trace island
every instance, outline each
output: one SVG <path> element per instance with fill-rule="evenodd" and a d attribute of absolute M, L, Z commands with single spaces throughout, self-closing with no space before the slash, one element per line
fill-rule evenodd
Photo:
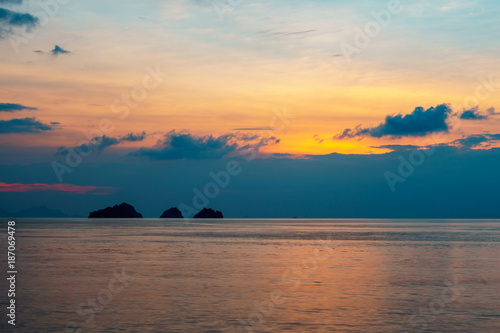
<path fill-rule="evenodd" d="M 213 209 L 208 208 L 204 208 L 194 216 L 195 219 L 199 219 L 214 218 L 222 219 L 224 217 L 223 216 L 222 212 L 218 211 L 214 211 Z"/>
<path fill-rule="evenodd" d="M 121 203 L 123 204 L 112 206 L 114 207 L 108 207 L 104 209 L 91 212 L 88 218 L 143 218 L 142 214 L 138 213 L 133 206 L 126 203 Z"/>
<path fill-rule="evenodd" d="M 173 207 L 163 212 L 163 214 L 159 217 L 162 218 L 178 218 L 182 219 L 183 217 L 183 216 L 181 212 L 178 208 L 174 207 Z"/>

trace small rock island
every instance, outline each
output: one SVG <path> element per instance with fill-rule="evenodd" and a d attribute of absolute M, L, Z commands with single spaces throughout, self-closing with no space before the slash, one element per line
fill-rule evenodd
<path fill-rule="evenodd" d="M 121 203 L 123 204 L 112 206 L 114 207 L 108 207 L 104 209 L 95 211 L 90 213 L 88 218 L 143 218 L 142 214 L 138 213 L 133 206 L 126 203 Z"/>
<path fill-rule="evenodd" d="M 183 217 L 183 216 L 181 212 L 178 208 L 174 207 L 165 211 L 160 217 L 161 218 L 178 218 L 182 219 Z"/>
<path fill-rule="evenodd" d="M 213 209 L 208 208 L 204 208 L 194 216 L 195 219 L 199 219 L 214 218 L 223 219 L 223 215 L 222 212 L 218 211 L 214 211 Z"/>

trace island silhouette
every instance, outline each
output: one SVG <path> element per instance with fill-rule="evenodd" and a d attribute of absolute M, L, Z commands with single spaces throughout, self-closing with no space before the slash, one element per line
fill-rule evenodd
<path fill-rule="evenodd" d="M 223 216 L 222 212 L 218 211 L 214 211 L 213 209 L 208 208 L 204 208 L 194 216 L 195 219 L 214 218 L 222 219 L 223 217 Z"/>
<path fill-rule="evenodd" d="M 143 218 L 142 214 L 137 212 L 133 206 L 126 203 L 122 203 L 122 204 L 91 212 L 87 218 Z"/>
<path fill-rule="evenodd" d="M 89 214 L 88 218 L 143 218 L 142 214 L 136 211 L 136 210 L 133 206 L 125 202 L 118 205 L 107 207 L 106 208 L 94 211 Z M 195 214 L 193 218 L 198 219 L 223 219 L 223 215 L 221 211 L 217 211 L 210 208 L 204 208 L 196 214 Z M 184 217 L 179 209 L 175 207 L 173 207 L 165 211 L 164 211 L 160 218 L 165 219 L 180 219 L 184 218 Z"/>
<path fill-rule="evenodd" d="M 163 214 L 159 217 L 162 218 L 183 218 L 183 216 L 181 212 L 178 208 L 174 207 L 173 207 L 163 212 Z"/>

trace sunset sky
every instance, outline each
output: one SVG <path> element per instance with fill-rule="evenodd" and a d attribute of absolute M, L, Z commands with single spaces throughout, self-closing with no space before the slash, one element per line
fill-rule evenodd
<path fill-rule="evenodd" d="M 0 0 L 0 172 L 0 209 L 11 212 L 41 205 L 80 217 L 91 209 L 126 201 L 155 218 L 165 209 L 191 200 L 194 188 L 202 188 L 210 180 L 209 171 L 217 172 L 228 160 L 240 158 L 237 151 L 258 150 L 256 162 L 248 165 L 208 206 L 227 210 L 231 217 L 288 217 L 287 204 L 305 199 L 304 207 L 289 215 L 320 217 L 349 216 L 362 199 L 367 205 L 359 215 L 392 216 L 389 208 L 380 207 L 380 197 L 390 208 L 392 200 L 433 202 L 425 193 L 435 193 L 436 179 L 446 180 L 462 189 L 472 186 L 484 208 L 453 214 L 454 201 L 434 211 L 438 216 L 500 215 L 488 202 L 490 185 L 498 183 L 498 166 L 500 131 L 500 22 L 500 4 L 494 0 L 308 1 L 202 0 L 146 1 L 49 1 L 51 6 L 41 7 L 37 1 Z M 411 150 L 439 148 L 420 169 L 430 168 L 426 177 L 417 169 L 414 176 L 396 186 L 409 197 L 398 198 L 387 184 L 387 170 L 397 175 L 400 153 L 408 159 Z M 483 182 L 469 183 L 468 169 L 494 175 Z M 430 159 L 467 161 L 467 166 L 433 164 Z M 68 157 L 73 151 L 83 159 L 77 166 L 68 166 Z M 336 209 L 327 204 L 340 196 L 346 201 Z M 347 194 L 328 192 L 340 181 Z M 143 195 L 155 196 L 155 207 L 148 207 Z M 414 186 L 428 182 L 429 187 L 417 191 Z M 303 175 L 317 169 L 312 181 Z M 399 217 L 414 206 L 403 206 Z M 61 166 L 70 168 L 72 172 L 61 172 Z"/>

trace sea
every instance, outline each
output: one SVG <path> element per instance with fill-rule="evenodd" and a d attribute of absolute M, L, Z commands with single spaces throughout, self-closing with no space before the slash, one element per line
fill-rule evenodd
<path fill-rule="evenodd" d="M 170 220 L 150 219 L 121 220 L 102 219 L 15 219 L 16 262 L 15 301 L 15 326 L 8 324 L 7 310 L 10 284 L 7 280 L 7 220 L 2 220 L 0 301 L 2 309 L 0 332 L 329 332 L 500 332 L 500 220 L 279 219 Z"/>

